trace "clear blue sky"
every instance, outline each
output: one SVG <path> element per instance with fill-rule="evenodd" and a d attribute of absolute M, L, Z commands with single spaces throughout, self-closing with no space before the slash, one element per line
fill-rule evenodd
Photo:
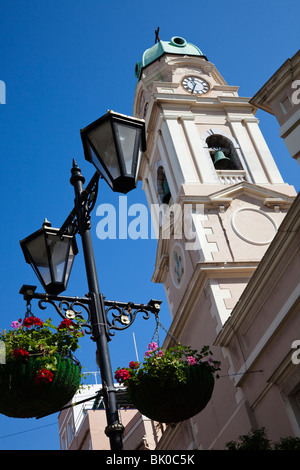
<path fill-rule="evenodd" d="M 79 130 L 104 114 L 108 108 L 131 116 L 136 82 L 133 69 L 145 50 L 154 44 L 155 30 L 159 25 L 161 40 L 167 40 L 177 35 L 198 46 L 231 85 L 240 85 L 240 96 L 253 96 L 287 58 L 293 56 L 299 48 L 299 31 L 300 9 L 298 0 L 272 0 L 193 2 L 154 0 L 147 2 L 134 0 L 109 2 L 101 0 L 10 0 L 1 2 L 0 27 L 1 48 L 0 65 L 0 79 L 6 83 L 6 105 L 0 105 L 1 138 L 0 145 L 2 186 L 1 233 L 1 310 L 0 329 L 8 328 L 11 322 L 25 314 L 25 303 L 18 293 L 22 284 L 37 284 L 34 274 L 24 260 L 18 241 L 41 227 L 45 216 L 58 228 L 73 207 L 73 189 L 69 183 L 71 163 L 74 156 L 88 181 L 95 169 L 84 160 Z M 108 299 L 127 301 L 146 302 L 151 298 L 162 299 L 161 321 L 167 328 L 171 322 L 163 287 L 152 283 L 156 248 L 156 240 L 114 240 L 100 241 L 96 236 L 97 217 L 94 212 L 92 232 L 101 290 Z M 16 420 L 0 415 L 0 449 L 59 449 L 57 415 L 38 420 Z M 135 358 L 133 331 L 136 337 L 139 354 L 143 353 L 154 332 L 155 324 L 152 319 L 139 321 L 126 332 L 118 333 L 110 344 L 113 370 Z M 278 132 L 279 127 L 275 118 L 258 111 L 262 131 L 285 181 L 299 189 L 299 166 L 291 158 Z M 80 252 L 76 259 L 67 291 L 67 295 L 84 295 L 87 291 L 80 241 L 78 240 Z M 95 370 L 95 346 L 88 337 L 84 342 L 78 356 L 86 370 Z M 102 182 L 97 205 L 104 202 L 117 205 L 118 197 Z M 141 187 L 128 194 L 128 203 L 146 203 Z M 34 302 L 33 309 L 35 315 L 55 318 L 56 313 L 50 308 L 42 313 Z"/>

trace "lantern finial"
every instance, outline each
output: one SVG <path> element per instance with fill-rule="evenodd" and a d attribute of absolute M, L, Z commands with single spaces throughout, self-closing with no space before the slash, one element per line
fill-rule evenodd
<path fill-rule="evenodd" d="M 43 227 L 51 227 L 51 223 L 46 219 L 48 218 L 45 218 L 43 223 Z"/>

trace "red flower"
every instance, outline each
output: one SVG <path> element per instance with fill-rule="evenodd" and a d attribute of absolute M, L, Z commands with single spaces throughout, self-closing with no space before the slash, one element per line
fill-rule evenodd
<path fill-rule="evenodd" d="M 26 327 L 30 328 L 30 327 L 35 325 L 38 326 L 43 326 L 43 323 L 39 318 L 31 316 L 26 318 L 23 321 L 23 326 Z"/>
<path fill-rule="evenodd" d="M 12 352 L 12 356 L 13 354 L 14 358 L 26 357 L 29 356 L 29 352 L 22 348 L 18 348 L 20 349 L 14 349 Z"/>
<path fill-rule="evenodd" d="M 138 369 L 139 367 L 139 362 L 137 362 L 131 361 L 129 364 L 130 369 Z"/>
<path fill-rule="evenodd" d="M 64 319 L 60 324 L 57 329 L 59 330 L 62 329 L 71 329 L 71 326 L 73 329 L 76 325 L 73 322 L 72 320 L 68 319 Z"/>
<path fill-rule="evenodd" d="M 54 375 L 51 371 L 48 370 L 44 367 L 43 369 L 39 370 L 36 377 L 35 378 L 36 385 L 40 385 L 42 383 L 48 383 L 52 382 Z"/>
<path fill-rule="evenodd" d="M 127 380 L 130 376 L 128 370 L 124 369 L 119 369 L 115 374 L 115 379 L 120 383 L 121 383 Z"/>

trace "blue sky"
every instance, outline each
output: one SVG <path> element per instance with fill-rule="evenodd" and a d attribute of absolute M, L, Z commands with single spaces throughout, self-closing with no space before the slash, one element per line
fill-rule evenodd
<path fill-rule="evenodd" d="M 1 212 L 1 278 L 2 284 L 0 329 L 8 328 L 11 322 L 25 314 L 25 304 L 18 292 L 23 283 L 39 285 L 30 267 L 25 262 L 18 241 L 40 228 L 45 217 L 56 227 L 60 226 L 73 207 L 73 189 L 69 182 L 71 165 L 74 156 L 88 182 L 95 169 L 84 160 L 79 130 L 110 110 L 131 115 L 136 81 L 134 74 L 135 63 L 140 60 L 143 52 L 154 44 L 155 30 L 159 25 L 161 40 L 168 40 L 177 35 L 198 46 L 230 85 L 240 85 L 240 96 L 253 96 L 287 58 L 293 56 L 299 48 L 299 1 L 271 0 L 196 2 L 153 0 L 149 3 L 135 0 L 109 2 L 101 0 L 12 0 L 1 2 L 0 27 L 1 50 L 0 61 L 0 79 L 6 83 L 6 105 L 0 105 L 1 138 L 0 145 L 3 206 Z M 92 219 L 92 233 L 101 291 L 108 299 L 146 303 L 151 298 L 162 299 L 161 321 L 167 328 L 171 321 L 163 287 L 151 282 L 156 250 L 156 240 L 99 240 L 96 235 L 97 217 L 94 212 Z M 0 415 L 0 449 L 59 449 L 57 415 L 37 420 L 16 420 Z M 155 321 L 138 320 L 129 330 L 117 334 L 110 344 L 113 370 L 135 358 L 133 332 L 136 338 L 139 355 L 143 354 L 154 333 Z M 290 156 L 279 134 L 279 125 L 274 117 L 259 111 L 257 115 L 265 138 L 285 181 L 299 190 L 299 166 Z M 81 247 L 78 239 L 80 252 L 75 261 L 67 291 L 68 295 L 84 295 L 87 291 Z M 86 337 L 78 356 L 86 370 L 96 371 L 94 343 Z M 102 203 L 118 204 L 119 195 L 111 192 L 108 186 L 102 181 L 96 206 Z M 138 189 L 128 194 L 128 204 L 147 202 L 140 184 Z M 57 315 L 50 307 L 42 313 L 33 302 L 33 313 L 44 318 Z"/>

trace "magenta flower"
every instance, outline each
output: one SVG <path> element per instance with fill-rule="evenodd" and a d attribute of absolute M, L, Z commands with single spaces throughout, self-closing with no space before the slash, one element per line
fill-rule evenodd
<path fill-rule="evenodd" d="M 158 344 L 155 342 L 151 342 L 148 346 L 149 349 L 153 351 L 154 351 L 158 348 Z"/>
<path fill-rule="evenodd" d="M 159 347 L 158 346 L 156 343 L 150 343 L 148 347 L 152 347 L 153 348 L 152 350 L 148 350 L 146 351 L 144 356 L 147 357 L 151 357 L 151 356 L 155 358 L 156 357 L 163 357 L 165 354 L 162 350 L 158 351 L 155 350 Z M 155 352 L 155 354 L 152 353 Z"/>
<path fill-rule="evenodd" d="M 187 360 L 189 364 L 190 365 L 194 365 L 196 364 L 196 360 L 193 356 L 189 356 L 188 355 Z"/>
<path fill-rule="evenodd" d="M 22 325 L 17 321 L 13 321 L 10 326 L 15 329 L 17 329 Z"/>

